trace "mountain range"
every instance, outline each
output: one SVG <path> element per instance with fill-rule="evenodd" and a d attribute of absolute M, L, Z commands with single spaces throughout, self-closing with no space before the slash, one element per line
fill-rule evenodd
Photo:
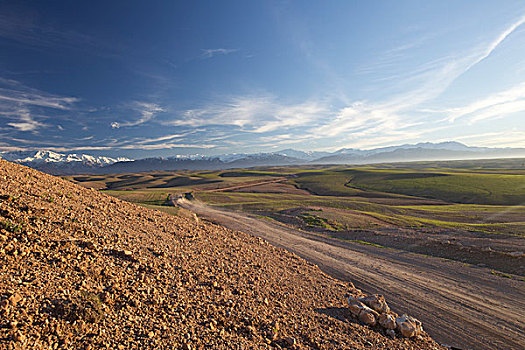
<path fill-rule="evenodd" d="M 115 158 L 104 156 L 95 156 L 83 154 L 64 154 L 46 150 L 30 151 L 0 152 L 1 158 L 31 167 L 55 175 L 95 173 L 118 173 L 183 169 L 198 170 L 204 170 L 269 166 L 320 164 L 361 164 L 414 161 L 429 161 L 446 160 L 525 157 L 525 148 L 504 148 L 470 147 L 458 142 L 450 142 L 409 144 L 364 150 L 343 148 L 333 152 L 305 151 L 287 149 L 275 152 L 250 154 L 246 153 L 223 154 L 214 156 L 196 155 L 178 155 L 166 158 L 147 158 L 135 160 L 127 158 Z"/>
<path fill-rule="evenodd" d="M 47 173 L 58 175 L 63 174 L 74 174 L 94 172 L 105 167 L 115 163 L 131 161 L 131 159 L 122 157 L 114 158 L 103 156 L 95 156 L 84 154 L 77 154 L 75 153 L 65 154 L 47 150 L 40 150 L 36 151 L 24 151 L 0 152 L 0 158 L 1 158 L 37 169 Z"/>

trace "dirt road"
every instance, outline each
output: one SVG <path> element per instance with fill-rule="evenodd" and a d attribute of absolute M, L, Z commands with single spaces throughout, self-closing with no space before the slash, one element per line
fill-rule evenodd
<path fill-rule="evenodd" d="M 214 189 L 209 189 L 205 191 L 207 192 L 220 192 L 231 191 L 248 187 L 258 186 L 263 185 L 277 183 L 282 182 L 288 180 L 288 178 L 284 177 L 276 179 L 263 181 L 247 182 L 237 185 L 236 185 L 225 187 Z"/>
<path fill-rule="evenodd" d="M 525 282 L 492 275 L 488 269 L 466 265 L 456 262 L 409 253 L 398 250 L 381 248 L 336 240 L 292 229 L 270 221 L 248 216 L 244 214 L 214 209 L 199 202 L 179 199 L 177 204 L 197 214 L 201 217 L 235 230 L 261 237 L 273 244 L 293 252 L 319 266 L 323 271 L 343 280 L 351 281 L 359 288 L 368 293 L 380 293 L 384 295 L 393 309 L 399 313 L 407 313 L 420 319 L 427 331 L 436 341 L 462 349 L 525 349 L 524 331 L 525 327 Z"/>

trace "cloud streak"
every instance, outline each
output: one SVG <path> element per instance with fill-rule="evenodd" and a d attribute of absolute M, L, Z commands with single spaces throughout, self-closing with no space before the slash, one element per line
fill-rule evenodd
<path fill-rule="evenodd" d="M 428 106 L 450 86 L 456 79 L 487 58 L 519 27 L 525 22 L 525 16 L 511 24 L 493 40 L 468 51 L 461 56 L 450 56 L 434 60 L 414 69 L 412 74 L 405 77 L 404 82 L 414 87 L 402 91 L 383 101 L 357 101 L 338 108 L 314 101 L 287 105 L 270 96 L 248 97 L 235 97 L 225 102 L 213 104 L 199 108 L 183 111 L 180 117 L 167 123 L 168 125 L 194 127 L 200 126 L 227 125 L 236 126 L 240 132 L 257 133 L 281 132 L 286 138 L 276 140 L 283 143 L 294 143 L 293 138 L 306 135 L 312 139 L 328 139 L 352 141 L 356 146 L 363 147 L 420 138 L 424 135 L 447 127 L 440 124 L 442 120 L 429 117 L 429 112 L 423 112 L 422 105 Z M 448 115 L 449 122 L 469 115 L 471 123 L 525 110 L 525 101 L 521 101 L 525 94 L 525 85 L 521 84 L 505 91 L 487 97 L 466 106 L 439 111 Z"/>
<path fill-rule="evenodd" d="M 134 110 L 140 113 L 140 117 L 133 121 L 128 121 L 120 122 L 114 121 L 110 124 L 113 129 L 117 129 L 123 127 L 128 127 L 137 126 L 146 123 L 154 118 L 156 114 L 167 111 L 166 109 L 154 103 L 139 102 L 135 102 L 134 106 Z"/>
<path fill-rule="evenodd" d="M 493 132 L 477 134 L 462 136 L 455 138 L 459 141 L 467 140 L 469 142 L 475 142 L 478 146 L 495 147 L 525 147 L 525 131 L 517 130 L 512 130 L 508 131 L 498 132 Z"/>
<path fill-rule="evenodd" d="M 256 133 L 262 133 L 302 126 L 311 124 L 314 120 L 327 114 L 328 110 L 324 105 L 317 102 L 309 101 L 298 104 L 284 104 L 278 101 L 275 97 L 269 96 L 260 96 L 256 97 L 250 96 L 241 96 L 232 98 L 227 101 L 212 104 L 199 108 L 187 110 L 183 111 L 178 118 L 170 121 L 164 122 L 166 125 L 177 126 L 197 127 L 202 126 L 222 126 L 227 125 L 234 126 L 245 132 Z"/>
<path fill-rule="evenodd" d="M 409 82 L 417 87 L 402 92 L 383 102 L 358 101 L 340 109 L 324 124 L 312 131 L 314 137 L 320 138 L 327 137 L 346 137 L 355 138 L 367 136 L 381 137 L 383 141 L 389 142 L 418 137 L 435 128 L 435 124 L 439 124 L 439 120 L 426 118 L 417 112 L 421 105 L 430 103 L 441 94 L 459 77 L 490 56 L 499 46 L 506 39 L 519 27 L 525 23 L 525 16 L 523 16 L 509 26 L 494 39 L 484 45 L 473 49 L 462 56 L 456 57 L 452 56 L 436 60 L 415 68 L 415 73 L 404 77 L 403 84 Z M 448 114 L 448 120 L 452 122 L 457 119 L 469 115 L 471 123 L 487 119 L 501 117 L 508 114 L 525 110 L 525 83 L 507 90 L 474 102 L 466 106 L 445 110 L 436 109 L 441 113 Z M 410 128 L 419 125 L 422 129 L 417 132 Z M 357 141 L 360 146 L 375 143 Z M 423 130 L 425 125 L 428 131 Z"/>
<path fill-rule="evenodd" d="M 470 122 L 473 123 L 483 120 L 496 118 L 525 110 L 525 83 L 521 83 L 506 90 L 495 93 L 484 98 L 479 99 L 464 106 L 439 111 L 439 112 L 448 114 L 447 119 L 450 122 L 454 122 L 458 119 L 468 117 Z"/>
<path fill-rule="evenodd" d="M 76 103 L 80 101 L 79 98 L 59 96 L 47 93 L 28 87 L 17 81 L 8 79 L 0 78 L 0 119 L 4 120 L 5 124 L 19 131 L 26 132 L 35 132 L 39 129 L 48 125 L 38 120 L 50 118 L 49 112 L 53 110 L 64 111 L 71 111 Z"/>
<path fill-rule="evenodd" d="M 0 151 L 32 151 L 44 149 L 59 152 L 82 151 L 97 151 L 120 150 L 160 150 L 182 148 L 190 148 L 205 149 L 214 148 L 216 145 L 198 144 L 188 144 L 166 143 L 165 144 L 151 145 L 138 147 L 134 145 L 130 145 L 118 147 L 108 146 L 70 146 L 72 147 L 64 146 L 46 146 L 30 147 L 8 146 L 2 146 L 0 143 Z"/>
<path fill-rule="evenodd" d="M 20 131 L 35 131 L 40 128 L 46 126 L 46 124 L 41 123 L 33 119 L 33 118 L 27 109 L 19 109 L 16 114 L 20 117 L 18 122 L 12 122 L 6 124 Z"/>
<path fill-rule="evenodd" d="M 7 39 L 6 42 L 12 42 L 23 45 L 30 48 L 37 49 L 57 48 L 64 49 L 73 50 L 92 55 L 93 54 L 103 57 L 110 58 L 115 58 L 119 56 L 115 49 L 115 45 L 110 45 L 99 39 L 86 34 L 64 28 L 57 28 L 54 23 L 46 22 L 47 18 L 38 16 L 35 12 L 25 13 L 17 11 L 13 11 L 5 7 L 0 7 L 0 38 Z"/>
<path fill-rule="evenodd" d="M 525 82 L 475 99 L 469 103 L 456 103 L 446 108 L 438 101 L 455 81 L 478 65 L 485 67 L 492 55 L 525 23 L 525 15 L 504 27 L 481 45 L 475 45 L 458 53 L 432 59 L 416 67 L 406 67 L 408 50 L 421 46 L 421 42 L 402 44 L 383 55 L 376 65 L 363 68 L 357 75 L 373 74 L 373 88 L 377 91 L 359 93 L 359 98 L 348 96 L 349 83 L 346 76 L 315 50 L 314 43 L 305 39 L 301 51 L 312 68 L 326 79 L 330 88 L 323 98 L 316 97 L 292 102 L 271 94 L 233 96 L 177 112 L 168 103 L 136 102 L 122 104 L 98 111 L 78 124 L 93 131 L 95 123 L 101 121 L 107 127 L 103 131 L 120 140 L 92 138 L 77 146 L 64 142 L 63 150 L 110 150 L 114 149 L 135 150 L 154 150 L 184 148 L 218 148 L 229 143 L 240 147 L 275 147 L 288 144 L 306 144 L 310 140 L 336 147 L 372 147 L 384 144 L 413 141 L 445 127 L 452 128 L 452 124 L 459 120 L 465 125 L 504 117 L 510 114 L 525 111 Z M 54 131 L 50 139 L 60 140 L 57 119 L 66 119 L 65 115 L 77 112 L 80 99 L 70 96 L 59 96 L 30 88 L 14 80 L 0 79 L 0 130 L 16 136 L 20 133 L 37 134 L 40 129 L 47 128 Z M 44 46 L 64 45 L 72 39 L 82 42 L 74 33 L 62 34 L 52 30 L 46 35 L 42 35 L 40 26 L 29 20 L 26 24 L 18 18 L 0 25 L 0 37 L 15 41 Z M 210 48 L 195 52 L 192 58 L 206 65 L 206 60 L 240 52 L 235 48 Z M 142 127 L 152 130 L 160 124 L 165 132 L 157 137 L 129 139 L 131 135 L 141 135 Z M 298 40 L 303 40 L 307 33 L 298 33 Z M 395 72 L 393 76 L 381 75 L 385 71 Z M 109 130 L 108 123 L 113 129 L 136 128 L 128 130 Z M 386 91 L 384 95 L 376 92 L 384 87 Z M 59 123 L 68 129 L 72 123 Z M 164 96 L 156 94 L 155 102 Z M 186 137 L 192 132 L 196 134 L 194 138 Z M 61 145 L 56 143 L 54 150 L 59 150 Z M 201 128 L 203 132 L 195 132 L 194 128 Z M 0 14 L 0 22 L 6 16 Z"/>
<path fill-rule="evenodd" d="M 230 49 L 222 48 L 218 48 L 216 49 L 201 49 L 202 53 L 201 57 L 206 58 L 212 58 L 219 55 L 226 55 L 237 52 L 240 50 L 238 49 Z"/>
<path fill-rule="evenodd" d="M 477 58 L 465 71 L 467 71 L 490 56 L 495 49 L 510 35 L 519 27 L 525 23 L 525 15 L 522 15 L 517 21 L 513 23 L 504 31 L 493 41 L 486 48 L 480 57 Z"/>
<path fill-rule="evenodd" d="M 43 107 L 62 110 L 70 110 L 73 104 L 79 101 L 79 99 L 74 97 L 63 97 L 50 94 L 28 87 L 17 81 L 9 79 L 0 78 L 0 102 L 2 106 L 10 106 L 14 105 L 23 106 L 28 106 Z"/>

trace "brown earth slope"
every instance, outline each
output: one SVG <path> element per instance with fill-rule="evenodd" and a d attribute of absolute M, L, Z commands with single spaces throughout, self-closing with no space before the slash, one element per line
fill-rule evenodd
<path fill-rule="evenodd" d="M 317 267 L 290 253 L 272 246 L 260 239 L 211 224 L 205 224 L 143 208 L 0 159 L 0 349 L 147 349 L 258 349 L 288 347 L 292 348 L 345 349 L 430 349 L 441 348 L 426 335 L 414 340 L 386 337 L 378 330 L 361 325 L 349 317 L 343 299 L 345 293 L 360 294 L 350 283 L 342 283 L 321 272 Z"/>

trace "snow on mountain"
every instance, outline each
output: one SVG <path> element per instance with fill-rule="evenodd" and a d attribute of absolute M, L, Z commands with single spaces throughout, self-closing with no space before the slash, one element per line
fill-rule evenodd
<path fill-rule="evenodd" d="M 216 156 L 216 158 L 220 159 L 222 161 L 227 163 L 231 162 L 244 158 L 245 158 L 250 155 L 249 154 L 243 153 L 234 153 L 230 154 L 225 154 Z"/>
<path fill-rule="evenodd" d="M 360 154 L 367 151 L 360 150 L 358 149 L 346 148 L 342 148 L 330 154 L 336 155 L 341 154 Z"/>
<path fill-rule="evenodd" d="M 0 158 L 2 158 L 14 162 L 28 165 L 29 164 L 57 164 L 74 163 L 95 166 L 106 166 L 121 161 L 130 161 L 131 159 L 120 157 L 114 158 L 102 156 L 94 156 L 86 154 L 79 154 L 73 153 L 67 154 L 46 150 L 40 150 L 38 151 L 24 151 L 4 152 L 0 152 Z"/>
<path fill-rule="evenodd" d="M 291 149 L 287 149 L 279 151 L 273 153 L 276 154 L 282 155 L 288 157 L 295 158 L 303 160 L 312 160 L 326 156 L 331 154 L 329 152 L 313 151 L 302 151 Z"/>
<path fill-rule="evenodd" d="M 133 161 L 127 158 L 115 158 L 73 153 L 65 154 L 47 150 L 33 151 L 0 152 L 0 158 L 19 163 L 54 175 L 100 173 L 149 171 L 157 170 L 192 169 L 220 169 L 239 168 L 259 166 L 278 166 L 312 164 L 364 164 L 394 162 L 494 158 L 525 157 L 525 148 L 500 148 L 470 147 L 458 142 L 449 142 L 408 144 L 364 150 L 345 148 L 340 149 L 334 152 L 302 151 L 291 149 L 265 153 L 236 153 L 217 155 L 204 155 L 200 154 L 186 155 L 176 155 L 166 158 L 146 158 Z"/>
<path fill-rule="evenodd" d="M 334 152 L 312 151 L 304 151 L 292 149 L 286 149 L 274 152 L 250 153 L 234 153 L 209 156 L 199 154 L 185 155 L 175 155 L 167 159 L 192 160 L 219 160 L 225 163 L 230 163 L 245 159 L 270 159 L 276 155 L 303 161 L 313 161 L 327 157 L 344 156 L 366 157 L 377 154 L 399 150 L 409 150 L 414 149 L 437 150 L 460 151 L 483 152 L 491 149 L 482 147 L 470 147 L 458 142 L 450 141 L 449 142 L 433 143 L 429 142 L 414 144 L 407 144 L 396 146 L 392 146 L 365 150 L 349 148 L 342 148 Z"/>

